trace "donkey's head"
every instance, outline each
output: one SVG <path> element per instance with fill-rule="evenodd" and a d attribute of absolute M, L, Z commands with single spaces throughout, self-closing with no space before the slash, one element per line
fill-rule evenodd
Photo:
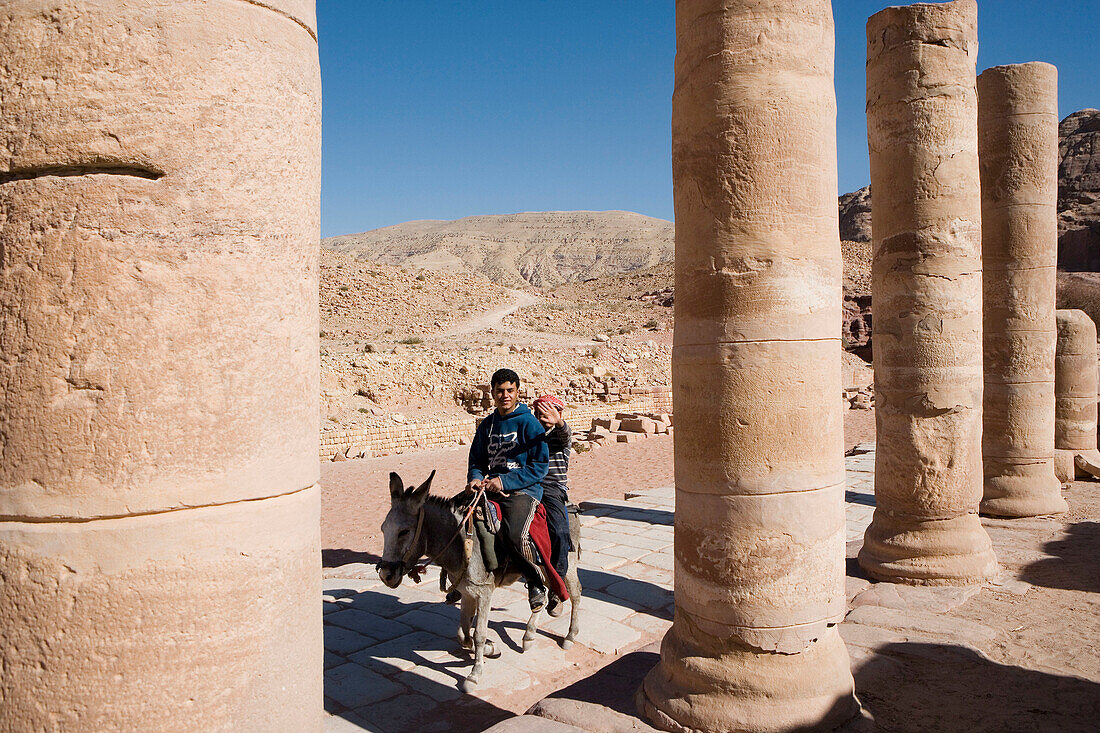
<path fill-rule="evenodd" d="M 382 524 L 384 543 L 383 556 L 377 567 L 380 578 L 390 588 L 397 588 L 409 569 L 408 565 L 419 559 L 424 543 L 423 531 L 417 532 L 422 522 L 421 514 L 435 470 L 420 487 L 405 487 L 398 473 L 390 472 L 391 507 Z"/>

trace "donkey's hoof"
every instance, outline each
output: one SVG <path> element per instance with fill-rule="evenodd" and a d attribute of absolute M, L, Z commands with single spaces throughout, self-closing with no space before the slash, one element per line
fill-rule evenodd
<path fill-rule="evenodd" d="M 523 653 L 524 652 L 528 651 L 531 647 L 533 643 L 533 639 L 524 638 L 522 641 L 521 649 Z"/>
<path fill-rule="evenodd" d="M 472 677 L 467 677 L 460 681 L 459 686 L 459 690 L 464 693 L 469 693 L 478 686 L 478 680 Z"/>
<path fill-rule="evenodd" d="M 501 655 L 501 651 L 496 648 L 495 643 L 490 640 L 486 640 L 484 650 L 484 654 L 486 658 L 493 659 L 499 658 Z"/>
<path fill-rule="evenodd" d="M 574 640 L 567 638 L 562 640 L 560 645 L 562 649 L 568 650 L 574 646 Z"/>

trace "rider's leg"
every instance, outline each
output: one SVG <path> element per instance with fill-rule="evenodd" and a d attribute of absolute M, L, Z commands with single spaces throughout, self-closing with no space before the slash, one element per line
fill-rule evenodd
<path fill-rule="evenodd" d="M 551 545 L 551 563 L 559 575 L 564 579 L 568 570 L 568 554 L 571 548 L 567 507 L 567 496 L 564 489 L 554 486 L 545 486 L 542 502 L 546 511 L 546 516 Z"/>
<path fill-rule="evenodd" d="M 540 608 L 545 602 L 546 592 L 529 535 L 529 529 L 539 502 L 529 495 L 522 492 L 516 491 L 502 496 L 498 500 L 501 508 L 503 529 L 516 552 L 516 565 L 527 581 L 532 605 L 541 598 Z"/>

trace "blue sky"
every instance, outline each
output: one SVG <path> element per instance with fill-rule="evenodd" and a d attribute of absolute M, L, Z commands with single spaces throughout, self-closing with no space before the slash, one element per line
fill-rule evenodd
<path fill-rule="evenodd" d="M 357 232 L 416 219 L 445 219 L 520 211 L 623 209 L 671 220 L 670 109 L 674 52 L 674 0 L 318 0 L 319 34 L 324 94 L 322 236 Z M 1060 113 L 1100 106 L 1095 30 L 1100 27 L 1100 3 L 1095 0 L 981 0 L 979 71 L 993 65 L 1039 60 L 1056 64 L 1060 71 Z M 865 21 L 887 4 L 862 0 L 833 0 L 837 45 L 839 191 L 848 192 L 868 183 L 864 111 Z"/>

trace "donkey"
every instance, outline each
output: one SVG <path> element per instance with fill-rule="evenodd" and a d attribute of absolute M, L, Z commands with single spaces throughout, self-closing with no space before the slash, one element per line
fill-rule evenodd
<path fill-rule="evenodd" d="M 383 557 L 377 568 L 381 580 L 390 588 L 397 588 L 405 575 L 414 573 L 418 559 L 427 554 L 440 565 L 452 585 L 461 595 L 461 608 L 458 638 L 463 647 L 474 651 L 473 669 L 458 687 L 465 693 L 476 687 L 483 669 L 483 659 L 499 657 L 499 653 L 487 636 L 488 620 L 493 590 L 497 587 L 510 584 L 524 577 L 505 566 L 493 572 L 487 571 L 475 532 L 472 545 L 468 550 L 461 522 L 464 514 L 446 498 L 429 495 L 429 488 L 435 474 L 434 470 L 421 486 L 406 488 L 398 474 L 390 472 L 391 507 L 382 524 L 384 539 Z M 581 589 L 575 565 L 579 557 L 579 526 L 575 516 L 570 515 L 570 532 L 575 550 L 570 553 L 568 573 L 564 580 L 572 601 L 569 630 L 560 645 L 567 650 L 572 646 L 578 632 Z M 526 651 L 536 635 L 540 612 L 533 612 L 528 620 L 521 648 Z"/>

